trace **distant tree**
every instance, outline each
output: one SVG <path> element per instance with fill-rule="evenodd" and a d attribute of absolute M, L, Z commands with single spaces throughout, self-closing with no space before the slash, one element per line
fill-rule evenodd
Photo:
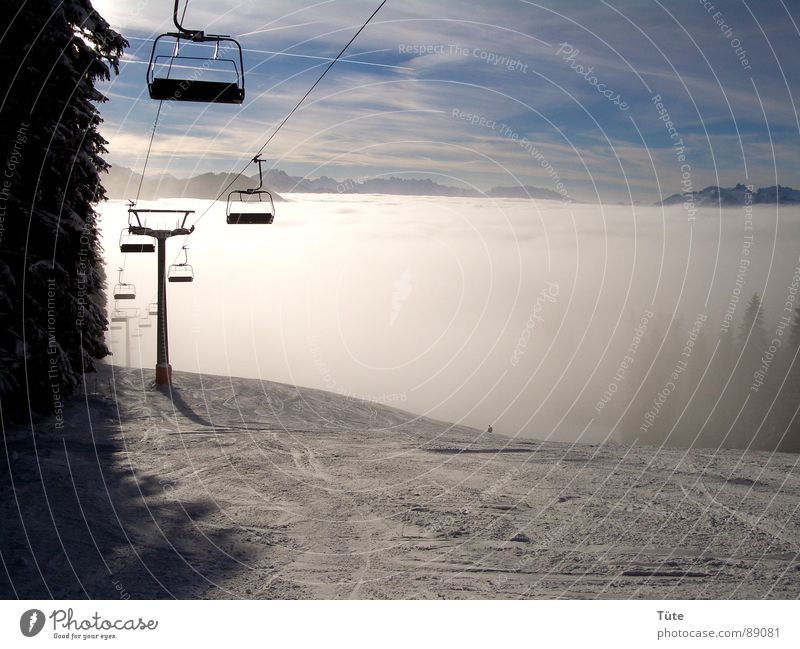
<path fill-rule="evenodd" d="M 658 380 L 655 397 L 660 393 L 664 396 L 653 430 L 653 442 L 670 446 L 679 445 L 676 425 L 680 417 L 685 402 L 686 384 L 684 373 L 681 367 L 679 375 L 678 363 L 682 360 L 680 356 L 686 335 L 685 323 L 680 315 L 670 321 L 657 362 L 654 368 Z"/>
<path fill-rule="evenodd" d="M 795 350 L 800 347 L 800 307 L 796 307 L 790 331 L 789 339 L 791 348 Z"/>
<path fill-rule="evenodd" d="M 781 439 L 778 448 L 783 451 L 800 453 L 800 400 L 800 346 L 800 306 L 795 311 L 788 339 L 784 344 L 782 351 L 783 364 L 785 381 L 780 396 L 780 423 L 778 428 Z"/>
<path fill-rule="evenodd" d="M 107 100 L 94 85 L 118 72 L 119 57 L 128 43 L 95 12 L 89 0 L 0 0 L 0 9 L 6 17 L 0 48 L 0 165 L 0 321 L 0 402 L 4 412 L 26 413 L 29 408 L 54 410 L 79 382 L 83 371 L 93 369 L 92 360 L 109 354 L 103 338 L 107 324 L 105 308 L 105 279 L 94 203 L 106 198 L 99 175 L 109 167 L 102 158 L 106 143 L 97 130 L 102 121 L 96 105 Z"/>
<path fill-rule="evenodd" d="M 754 379 L 762 382 L 754 394 L 751 389 L 750 401 L 761 420 L 757 424 L 757 436 L 754 446 L 766 450 L 784 450 L 791 437 L 789 427 L 800 396 L 798 385 L 800 363 L 796 362 L 794 357 L 800 343 L 800 326 L 798 326 L 796 313 L 782 313 L 776 326 L 773 340 L 767 343 Z M 760 376 L 766 370 L 766 376 Z"/>
<path fill-rule="evenodd" d="M 766 343 L 766 335 L 764 327 L 764 316 L 762 302 L 761 298 L 758 293 L 754 293 L 751 297 L 745 310 L 739 329 L 739 343 L 742 348 L 750 347 L 751 353 L 760 354 Z"/>
<path fill-rule="evenodd" d="M 744 408 L 735 423 L 726 445 L 737 448 L 757 448 L 755 441 L 757 431 L 763 417 L 762 396 L 753 390 L 754 374 L 760 367 L 763 353 L 766 347 L 766 337 L 762 301 L 758 293 L 754 293 L 749 300 L 740 323 L 737 341 L 740 355 L 732 387 L 730 407 L 738 413 L 744 403 Z"/>
<path fill-rule="evenodd" d="M 620 435 L 619 425 L 620 416 L 627 406 L 632 394 L 629 378 L 636 360 L 634 356 L 630 356 L 631 335 L 639 322 L 633 309 L 628 309 L 623 317 L 623 321 L 612 338 L 611 344 L 598 373 L 599 379 L 596 392 L 602 396 L 597 402 L 591 404 L 594 411 L 585 413 L 590 417 L 595 417 L 596 421 L 605 426 L 616 428 L 616 434 Z M 602 406 L 598 411 L 598 403 Z"/>
<path fill-rule="evenodd" d="M 736 413 L 735 401 L 733 395 L 735 384 L 733 374 L 738 352 L 734 336 L 728 331 L 722 331 L 713 348 L 706 380 L 703 386 L 703 394 L 702 399 L 705 404 L 701 417 L 699 436 L 695 446 L 718 449 L 729 445 L 729 431 Z"/>
<path fill-rule="evenodd" d="M 691 340 L 694 344 L 689 350 L 688 365 L 682 379 L 684 400 L 681 407 L 685 412 L 673 435 L 672 443 L 683 447 L 703 446 L 702 439 L 703 426 L 713 405 L 714 401 L 709 399 L 709 389 L 714 383 L 710 374 L 711 354 L 712 350 L 707 329 L 709 323 L 707 321 L 692 339 L 691 335 L 695 322 L 689 325 L 686 340 Z"/>
<path fill-rule="evenodd" d="M 648 322 L 646 330 L 640 340 L 634 362 L 625 380 L 625 393 L 629 400 L 629 406 L 620 424 L 621 437 L 624 443 L 650 446 L 661 444 L 662 440 L 657 433 L 657 416 L 653 412 L 655 406 L 654 401 L 663 383 L 659 353 L 665 338 L 667 317 L 662 313 L 656 312 Z"/>

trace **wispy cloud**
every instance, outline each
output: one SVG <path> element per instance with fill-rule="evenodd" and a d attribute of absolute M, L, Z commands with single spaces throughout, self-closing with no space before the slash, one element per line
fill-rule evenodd
<path fill-rule="evenodd" d="M 576 196 L 613 199 L 627 198 L 630 184 L 638 199 L 656 199 L 658 187 L 674 189 L 679 179 L 671 139 L 651 100 L 660 93 L 677 131 L 690 148 L 696 184 L 770 178 L 777 166 L 786 185 L 793 183 L 800 143 L 794 93 L 800 79 L 793 58 L 799 38 L 783 5 L 726 6 L 722 9 L 729 33 L 698 3 L 551 1 L 504 3 L 411 0 L 388 4 L 290 122 L 267 153 L 296 173 L 368 170 L 375 174 L 406 170 L 451 175 L 482 187 L 523 181 L 546 186 L 551 179 L 514 138 L 528 138 Z M 185 24 L 240 37 L 245 51 L 247 101 L 240 107 L 171 105 L 162 117 L 153 154 L 154 164 L 188 173 L 196 169 L 226 171 L 252 155 L 377 4 L 366 0 L 280 1 L 220 4 L 209 0 L 191 0 Z M 142 0 L 125 3 L 95 0 L 95 7 L 131 39 L 121 76 L 104 89 L 110 100 L 103 109 L 112 162 L 134 166 L 145 155 L 155 110 L 143 82 L 152 37 L 171 28 L 171 7 Z M 509 127 L 506 131 L 452 119 L 454 108 Z M 621 112 L 598 87 L 616 92 L 630 108 Z M 558 50 L 564 42 L 578 53 L 570 61 Z"/>

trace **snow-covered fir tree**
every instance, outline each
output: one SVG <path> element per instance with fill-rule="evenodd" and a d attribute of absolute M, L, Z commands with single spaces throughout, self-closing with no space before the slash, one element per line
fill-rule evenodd
<path fill-rule="evenodd" d="M 128 43 L 95 12 L 89 0 L 0 0 L 0 8 L 10 23 L 0 41 L 0 165 L 0 323 L 0 401 L 4 415 L 25 414 L 31 409 L 58 412 L 59 405 L 79 382 L 83 372 L 92 369 L 93 360 L 109 354 L 103 338 L 106 327 L 105 277 L 94 204 L 106 196 L 99 177 L 108 167 L 103 158 L 106 142 L 97 131 L 102 120 L 96 106 L 106 100 L 95 85 L 118 71 L 119 58 Z"/>

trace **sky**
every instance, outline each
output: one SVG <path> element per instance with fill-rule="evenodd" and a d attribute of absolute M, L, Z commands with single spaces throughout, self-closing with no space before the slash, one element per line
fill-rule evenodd
<path fill-rule="evenodd" d="M 423 178 L 484 191 L 495 186 L 535 185 L 590 203 L 651 202 L 683 190 L 737 184 L 800 186 L 800 98 L 796 54 L 800 40 L 800 3 L 788 0 L 560 0 L 556 1 L 390 0 L 264 152 L 269 165 L 299 176 L 345 178 L 393 176 Z M 243 48 L 247 99 L 240 106 L 165 103 L 146 171 L 179 175 L 240 170 L 379 3 L 365 0 L 249 0 L 243 1 L 189 0 L 184 26 L 237 37 Z M 142 171 L 158 103 L 148 98 L 144 77 L 154 37 L 172 28 L 172 6 L 165 0 L 93 0 L 94 7 L 130 41 L 119 76 L 102 87 L 109 100 L 102 108 L 109 162 Z"/>

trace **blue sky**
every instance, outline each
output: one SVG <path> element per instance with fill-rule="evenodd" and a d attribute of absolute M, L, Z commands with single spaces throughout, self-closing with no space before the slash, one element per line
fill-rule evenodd
<path fill-rule="evenodd" d="M 559 181 L 570 195 L 588 201 L 652 201 L 680 190 L 685 173 L 694 188 L 749 182 L 757 186 L 781 184 L 800 186 L 800 90 L 797 61 L 800 42 L 800 3 L 793 0 L 673 0 L 457 1 L 390 0 L 348 53 L 348 60 L 338 63 L 265 152 L 270 164 L 297 175 L 344 177 L 398 175 L 486 189 L 499 185 L 531 184 L 555 190 Z M 186 176 L 201 172 L 239 170 L 378 3 L 364 0 L 247 0 L 240 2 L 190 0 L 185 25 L 236 36 L 244 48 L 248 96 L 242 106 L 168 105 L 162 114 L 149 169 Z M 153 37 L 171 28 L 171 4 L 165 0 L 94 0 L 94 7 L 131 41 L 120 76 L 104 88 L 110 100 L 102 109 L 110 162 L 141 170 L 158 104 L 147 96 L 144 78 Z M 683 142 L 685 159 L 678 159 L 677 141 Z M 668 131 L 665 110 L 674 127 Z M 661 109 L 652 98 L 661 96 Z"/>

